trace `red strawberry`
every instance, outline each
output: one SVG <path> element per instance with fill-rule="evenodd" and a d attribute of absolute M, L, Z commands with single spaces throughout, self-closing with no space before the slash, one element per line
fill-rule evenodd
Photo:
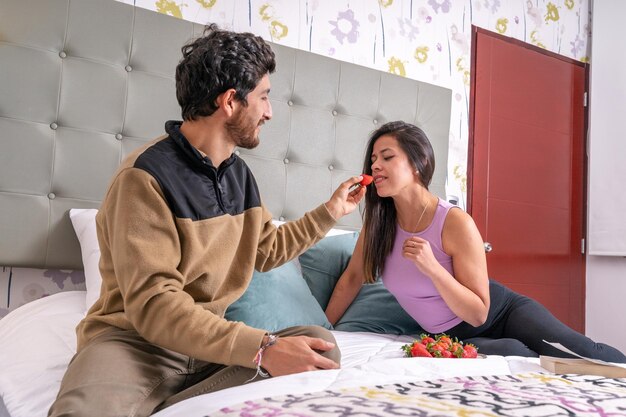
<path fill-rule="evenodd" d="M 436 342 L 439 345 L 443 346 L 445 350 L 447 350 L 451 347 L 452 341 L 447 335 L 443 334 L 439 336 L 438 335 Z"/>
<path fill-rule="evenodd" d="M 435 339 L 426 334 L 423 334 L 419 337 L 421 337 L 421 343 L 426 346 L 430 343 L 435 343 Z"/>
<path fill-rule="evenodd" d="M 452 343 L 452 341 L 450 337 L 444 334 L 440 336 L 439 335 L 438 341 L 444 343 L 448 344 L 449 347 Z"/>
<path fill-rule="evenodd" d="M 451 358 L 453 357 L 453 353 L 448 350 L 444 350 L 440 352 L 443 358 Z"/>
<path fill-rule="evenodd" d="M 365 174 L 361 174 L 362 178 L 360 185 L 365 187 L 366 186 L 373 182 L 373 178 L 371 175 Z"/>
<path fill-rule="evenodd" d="M 445 346 L 439 343 L 432 344 L 434 345 L 429 346 L 429 351 L 436 357 L 443 357 L 442 351 L 443 352 L 447 350 Z"/>
<path fill-rule="evenodd" d="M 455 357 L 460 358 L 462 357 L 464 351 L 463 346 L 461 343 L 457 342 L 453 342 L 453 343 L 449 350 L 450 350 Z"/>
<path fill-rule="evenodd" d="M 451 345 L 449 343 L 439 340 L 441 341 L 437 341 L 436 344 L 442 347 L 443 347 L 444 350 L 449 350 L 449 349 Z"/>
<path fill-rule="evenodd" d="M 412 345 L 411 350 L 411 356 L 414 357 L 432 357 L 431 353 L 427 350 L 425 346 L 418 342 L 416 342 Z"/>
<path fill-rule="evenodd" d="M 462 357 L 465 358 L 477 358 L 477 349 L 474 345 L 470 344 L 466 344 L 463 349 L 463 353 Z"/>
<path fill-rule="evenodd" d="M 476 358 L 478 349 L 475 345 L 471 344 L 464 345 L 462 341 L 460 341 L 456 338 L 453 339 L 445 334 L 441 334 L 433 338 L 428 334 L 422 333 L 419 340 L 414 340 L 412 343 L 401 346 L 407 357 L 423 357 L 446 358 Z"/>

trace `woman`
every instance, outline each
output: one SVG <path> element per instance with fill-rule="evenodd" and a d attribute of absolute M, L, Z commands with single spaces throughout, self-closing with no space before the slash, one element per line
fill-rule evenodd
<path fill-rule="evenodd" d="M 626 356 L 613 347 L 595 342 L 561 323 L 544 306 L 529 298 L 518 294 L 488 278 L 486 260 L 482 238 L 472 218 L 462 210 L 440 199 L 428 190 L 435 166 L 433 150 L 424 132 L 416 126 L 402 122 L 389 122 L 375 131 L 368 142 L 363 172 L 374 176 L 374 189 L 369 190 L 365 198 L 364 224 L 350 262 L 337 284 L 325 312 L 329 321 L 335 324 L 356 296 L 363 282 L 371 283 L 380 275 L 384 284 L 407 312 L 430 334 L 444 333 L 475 344 L 481 353 L 488 354 L 528 356 L 546 355 L 563 357 L 568 355 L 542 341 L 558 342 L 581 355 L 606 361 L 626 363 Z"/>

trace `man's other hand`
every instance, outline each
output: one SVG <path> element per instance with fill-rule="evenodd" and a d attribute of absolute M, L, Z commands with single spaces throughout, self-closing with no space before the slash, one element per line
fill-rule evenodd
<path fill-rule="evenodd" d="M 279 376 L 321 369 L 338 369 L 340 365 L 317 352 L 324 352 L 333 349 L 336 345 L 319 338 L 313 338 L 306 336 L 293 336 L 291 337 L 282 337 L 277 340 L 275 344 L 265 349 L 262 359 L 261 366 L 269 372 L 271 376 Z"/>

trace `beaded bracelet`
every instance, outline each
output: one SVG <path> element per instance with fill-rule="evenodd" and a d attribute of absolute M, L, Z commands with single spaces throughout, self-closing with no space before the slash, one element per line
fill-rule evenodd
<path fill-rule="evenodd" d="M 259 349 L 253 360 L 253 362 L 257 365 L 256 370 L 256 374 L 250 379 L 246 381 L 246 383 L 251 381 L 255 379 L 259 375 L 264 378 L 266 378 L 270 376 L 268 372 L 264 371 L 262 368 L 262 358 L 265 350 L 276 343 L 279 337 L 273 334 L 269 334 L 267 341 Z"/>

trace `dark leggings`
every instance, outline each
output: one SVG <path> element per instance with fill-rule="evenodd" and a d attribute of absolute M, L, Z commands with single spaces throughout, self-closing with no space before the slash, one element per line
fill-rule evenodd
<path fill-rule="evenodd" d="M 501 284 L 492 280 L 490 284 L 490 296 L 491 302 L 487 320 L 482 326 L 474 327 L 464 322 L 444 332 L 451 336 L 476 345 L 481 353 L 499 355 L 511 355 L 529 357 L 535 357 L 542 355 L 561 357 L 572 357 L 542 341 L 557 342 L 574 352 L 586 357 L 620 363 L 626 363 L 626 356 L 618 350 L 606 344 L 598 343 L 568 327 L 551 314 L 543 305 L 528 297 L 516 293 Z"/>

